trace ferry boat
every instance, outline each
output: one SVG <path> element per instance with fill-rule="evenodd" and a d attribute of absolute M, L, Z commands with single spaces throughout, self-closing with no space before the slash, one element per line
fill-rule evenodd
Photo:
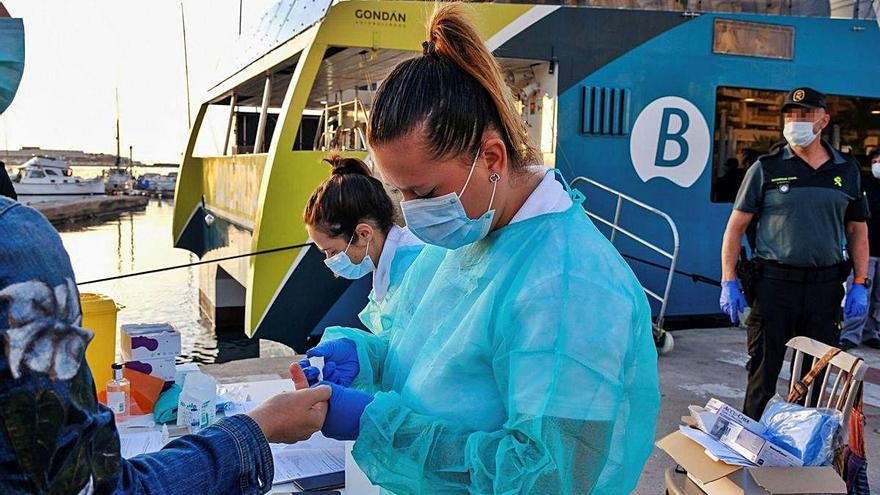
<path fill-rule="evenodd" d="M 86 179 L 74 175 L 68 163 L 64 161 L 43 157 L 34 157 L 17 168 L 12 178 L 13 186 L 20 202 L 24 204 L 32 204 L 38 202 L 55 201 L 80 198 L 105 194 L 105 186 L 102 178 Z"/>
<path fill-rule="evenodd" d="M 860 159 L 880 142 L 880 67 L 877 57 L 880 31 L 868 1 L 838 7 L 836 1 L 705 2 L 683 1 L 623 2 L 634 8 L 607 8 L 621 3 L 589 0 L 577 6 L 488 3 L 471 4 L 478 27 L 503 68 L 545 164 L 556 167 L 587 196 L 584 205 L 624 255 L 649 294 L 659 325 L 718 317 L 721 239 L 733 197 L 746 166 L 781 137 L 780 108 L 785 91 L 806 84 L 827 93 L 833 118 L 827 139 Z M 205 259 L 272 250 L 309 242 L 300 217 L 311 190 L 330 173 L 321 160 L 332 147 L 368 159 L 364 133 L 374 91 L 398 61 L 419 54 L 432 4 L 423 2 L 282 0 L 266 15 L 245 60 L 229 59 L 234 65 L 202 101 L 187 144 L 177 184 L 173 230 L 174 244 Z M 353 282 L 333 277 L 315 248 L 280 250 L 203 266 L 200 278 L 200 298 L 205 315 L 215 320 L 243 321 L 248 335 L 280 341 L 301 352 L 327 324 L 359 325 L 356 316 L 370 287 L 369 278 Z M 226 136 L 221 148 L 211 148 L 212 136 Z"/>

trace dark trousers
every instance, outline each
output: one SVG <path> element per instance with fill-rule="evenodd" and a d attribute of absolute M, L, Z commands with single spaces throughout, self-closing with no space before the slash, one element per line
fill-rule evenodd
<path fill-rule="evenodd" d="M 837 345 L 839 335 L 840 305 L 844 292 L 841 280 L 805 283 L 761 277 L 755 284 L 755 302 L 748 322 L 748 350 L 750 357 L 748 384 L 743 412 L 758 421 L 767 403 L 776 392 L 778 378 L 784 360 L 787 341 L 796 336 L 805 336 L 832 346 Z M 804 372 L 808 371 L 810 361 L 806 359 Z"/>

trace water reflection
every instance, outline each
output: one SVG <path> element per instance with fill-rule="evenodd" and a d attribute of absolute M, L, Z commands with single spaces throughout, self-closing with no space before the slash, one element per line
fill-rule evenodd
<path fill-rule="evenodd" d="M 182 360 L 204 363 L 222 362 L 260 356 L 260 341 L 248 339 L 240 332 L 215 336 L 211 323 L 200 318 L 198 290 L 198 267 L 190 267 L 175 270 L 81 286 L 80 291 L 106 294 L 125 307 L 118 313 L 118 323 L 171 322 L 182 334 Z M 92 280 L 121 274 L 195 262 L 198 258 L 187 251 L 173 248 L 171 229 L 173 209 L 173 202 L 166 200 L 150 200 L 145 211 L 124 214 L 116 219 L 97 224 L 68 226 L 62 228 L 61 236 L 69 255 L 78 281 Z M 274 353 L 286 354 L 285 350 L 273 349 Z"/>

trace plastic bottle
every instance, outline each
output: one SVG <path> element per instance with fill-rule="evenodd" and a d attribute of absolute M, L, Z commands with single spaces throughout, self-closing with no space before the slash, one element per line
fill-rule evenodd
<path fill-rule="evenodd" d="M 200 420 L 199 407 L 195 404 L 190 404 L 188 408 L 190 417 L 189 433 L 197 433 L 200 429 Z"/>
<path fill-rule="evenodd" d="M 120 423 L 128 420 L 131 412 L 131 388 L 130 383 L 123 375 L 123 366 L 119 363 L 114 363 L 111 367 L 114 378 L 107 382 L 107 405 L 113 411 L 116 422 Z"/>

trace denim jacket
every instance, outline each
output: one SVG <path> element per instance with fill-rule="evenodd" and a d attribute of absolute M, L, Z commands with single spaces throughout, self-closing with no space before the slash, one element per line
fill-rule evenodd
<path fill-rule="evenodd" d="M 120 454 L 120 442 L 111 411 L 97 400 L 93 378 L 83 356 L 93 333 L 81 327 L 80 301 L 69 258 L 56 231 L 39 212 L 0 196 L 0 398 L 0 494 L 30 493 L 73 494 L 110 493 L 191 494 L 220 493 L 265 494 L 271 487 L 274 469 L 269 445 L 257 424 L 249 416 L 238 415 L 223 419 L 198 434 L 177 438 L 160 451 L 124 460 Z"/>

